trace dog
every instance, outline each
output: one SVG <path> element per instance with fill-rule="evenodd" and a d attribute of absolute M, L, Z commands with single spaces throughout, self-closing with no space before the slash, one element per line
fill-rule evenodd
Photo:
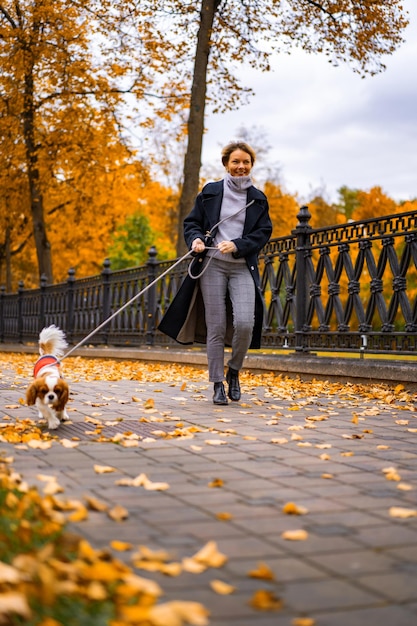
<path fill-rule="evenodd" d="M 64 421 L 69 419 L 66 408 L 69 397 L 69 387 L 66 381 L 62 377 L 59 358 L 62 357 L 68 345 L 63 331 L 54 325 L 42 329 L 39 336 L 39 358 L 35 363 L 33 372 L 34 380 L 27 390 L 26 395 L 26 401 L 29 406 L 36 405 L 40 416 L 47 420 L 49 429 L 56 429 Z"/>

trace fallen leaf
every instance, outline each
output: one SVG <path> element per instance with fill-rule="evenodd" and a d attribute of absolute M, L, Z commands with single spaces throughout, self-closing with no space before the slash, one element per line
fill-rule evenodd
<path fill-rule="evenodd" d="M 299 618 L 295 618 L 291 621 L 292 626 L 315 626 L 316 622 L 316 620 L 312 618 L 305 617 L 301 617 Z"/>
<path fill-rule="evenodd" d="M 129 514 L 127 510 L 127 509 L 120 505 L 117 505 L 111 509 L 107 512 L 108 516 L 115 521 L 121 521 L 128 518 Z"/>
<path fill-rule="evenodd" d="M 204 545 L 192 558 L 197 562 L 211 567 L 217 568 L 223 566 L 226 561 L 227 561 L 227 557 L 218 550 L 216 541 L 210 541 Z"/>
<path fill-rule="evenodd" d="M 30 440 L 26 442 L 28 447 L 35 449 L 47 449 L 51 448 L 51 441 L 44 441 L 33 439 Z"/>
<path fill-rule="evenodd" d="M 94 465 L 94 471 L 98 474 L 111 473 L 116 471 L 115 467 L 108 466 L 96 465 L 98 464 Z"/>
<path fill-rule="evenodd" d="M 397 488 L 403 491 L 408 491 L 413 490 L 413 486 L 409 484 L 405 483 L 398 483 Z"/>
<path fill-rule="evenodd" d="M 266 611 L 279 610 L 283 607 L 283 603 L 281 599 L 276 597 L 274 593 L 270 591 L 266 590 L 259 590 L 254 593 L 249 603 L 254 609 Z"/>
<path fill-rule="evenodd" d="M 227 442 L 223 440 L 211 439 L 213 440 L 205 440 L 205 442 L 206 444 L 214 446 L 227 444 Z"/>
<path fill-rule="evenodd" d="M 224 482 L 223 480 L 219 478 L 214 478 L 209 484 L 208 482 L 208 486 L 212 488 L 216 488 L 224 486 Z"/>
<path fill-rule="evenodd" d="M 108 505 L 102 502 L 93 496 L 88 495 L 84 498 L 86 502 L 89 509 L 96 511 L 104 512 L 108 509 Z"/>
<path fill-rule="evenodd" d="M 260 562 L 257 567 L 257 569 L 249 571 L 247 575 L 252 578 L 267 580 L 274 580 L 275 576 L 273 572 L 269 567 L 269 566 L 264 563 Z"/>
<path fill-rule="evenodd" d="M 78 442 L 67 439 L 66 440 L 65 438 L 60 440 L 61 445 L 66 448 L 75 448 L 79 446 L 79 444 Z"/>
<path fill-rule="evenodd" d="M 25 619 L 29 620 L 31 616 L 31 611 L 24 593 L 12 591 L 4 593 L 0 593 L 0 600 L 1 614 L 2 616 L 11 615 L 19 615 Z M 4 622 L 2 619 L 2 623 L 8 624 L 9 621 Z"/>
<path fill-rule="evenodd" d="M 220 513 L 216 513 L 216 518 L 222 521 L 227 521 L 233 519 L 233 515 L 231 513 L 225 512 L 218 512 Z"/>
<path fill-rule="evenodd" d="M 208 626 L 208 611 L 202 604 L 194 602 L 187 602 L 173 601 L 168 603 L 152 606 L 149 610 L 149 620 L 144 620 L 149 622 L 152 626 L 182 626 L 185 622 L 194 626 Z M 139 622 L 139 620 L 135 620 L 134 623 Z"/>
<path fill-rule="evenodd" d="M 213 590 L 220 595 L 229 595 L 233 593 L 236 589 L 237 588 L 229 584 L 219 580 L 214 580 L 210 582 L 210 585 Z"/>
<path fill-rule="evenodd" d="M 88 513 L 87 508 L 82 505 L 78 507 L 76 511 L 69 515 L 69 521 L 74 522 L 78 522 L 86 520 L 88 517 Z"/>
<path fill-rule="evenodd" d="M 283 507 L 282 512 L 286 514 L 295 515 L 303 515 L 308 513 L 308 509 L 302 506 L 297 505 L 293 502 L 287 502 Z"/>
<path fill-rule="evenodd" d="M 110 545 L 114 550 L 124 552 L 122 551 L 127 551 L 131 550 L 133 546 L 132 545 L 131 543 L 118 540 L 114 540 L 110 542 Z"/>
<path fill-rule="evenodd" d="M 296 530 L 292 530 L 284 531 L 281 536 L 284 539 L 292 541 L 303 541 L 307 539 L 308 535 L 307 531 L 300 529 Z"/>
<path fill-rule="evenodd" d="M 415 509 L 406 508 L 400 507 L 392 507 L 389 509 L 389 513 L 391 517 L 407 519 L 405 518 L 416 517 L 417 517 L 417 510 Z"/>

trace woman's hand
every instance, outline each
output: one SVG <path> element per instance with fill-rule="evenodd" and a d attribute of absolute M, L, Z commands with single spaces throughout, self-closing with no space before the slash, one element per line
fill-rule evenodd
<path fill-rule="evenodd" d="M 217 246 L 217 247 L 222 254 L 228 253 L 232 253 L 237 251 L 237 248 L 233 241 L 221 241 Z"/>
<path fill-rule="evenodd" d="M 200 253 L 204 251 L 205 249 L 205 244 L 200 238 L 196 238 L 192 243 L 191 250 L 196 253 Z"/>

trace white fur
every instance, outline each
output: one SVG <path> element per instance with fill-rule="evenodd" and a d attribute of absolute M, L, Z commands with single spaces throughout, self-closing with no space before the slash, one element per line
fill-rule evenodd
<path fill-rule="evenodd" d="M 68 345 L 66 341 L 64 332 L 54 325 L 52 325 L 41 330 L 39 337 L 39 355 L 50 354 L 55 356 L 58 358 L 62 357 Z"/>

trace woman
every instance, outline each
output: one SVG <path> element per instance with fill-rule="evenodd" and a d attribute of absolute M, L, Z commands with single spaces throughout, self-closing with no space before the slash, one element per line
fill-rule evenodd
<path fill-rule="evenodd" d="M 248 349 L 260 347 L 264 306 L 261 293 L 258 265 L 258 254 L 271 237 L 272 228 L 266 196 L 252 184 L 250 173 L 255 161 L 255 154 L 252 148 L 244 142 L 231 142 L 222 151 L 222 162 L 226 170 L 224 180 L 208 183 L 198 195 L 192 210 L 184 221 L 184 237 L 188 247 L 198 256 L 192 263 L 193 268 L 198 267 L 198 273 L 193 269 L 186 278 L 158 328 L 181 343 L 191 343 L 195 341 L 206 341 L 209 376 L 209 380 L 214 383 L 213 403 L 217 405 L 228 405 L 224 384 L 225 377 L 228 384 L 228 397 L 237 402 L 241 397 L 239 373 Z M 224 345 L 231 345 L 232 350 L 227 372 L 224 377 Z"/>

